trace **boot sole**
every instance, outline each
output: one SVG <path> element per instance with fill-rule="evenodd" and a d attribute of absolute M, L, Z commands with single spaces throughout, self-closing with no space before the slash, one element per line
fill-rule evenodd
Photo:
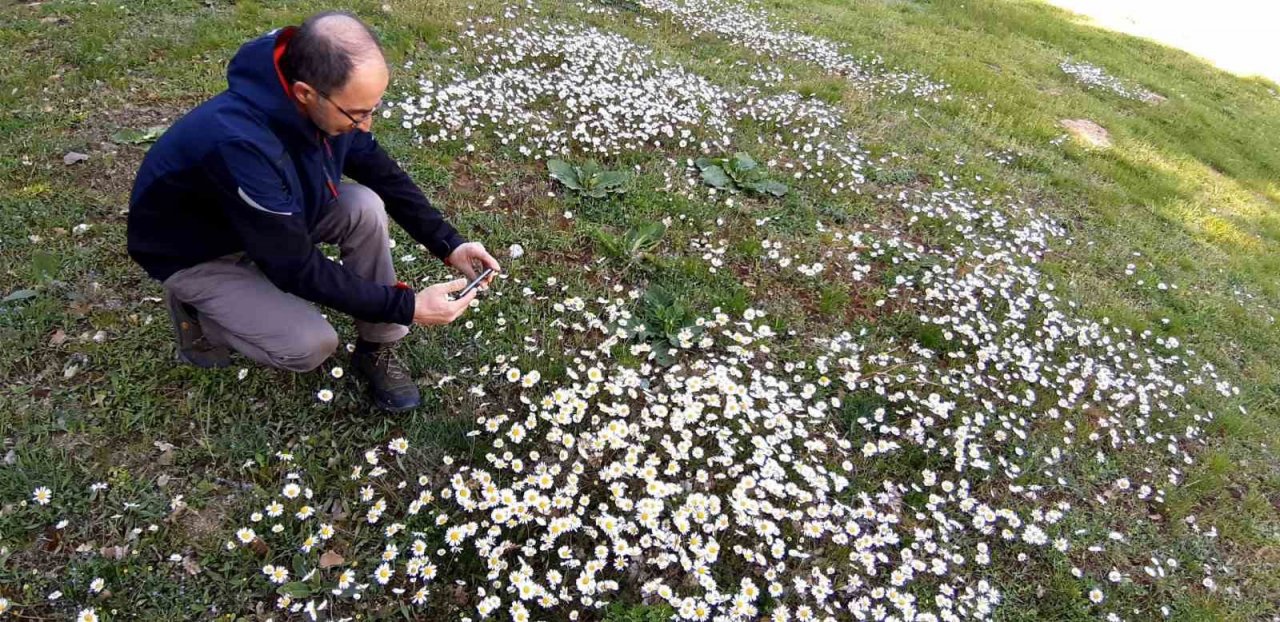
<path fill-rule="evenodd" d="M 408 411 L 413 410 L 421 406 L 421 400 L 416 404 L 405 406 L 399 406 L 399 407 L 389 404 L 375 396 L 373 396 L 373 401 L 376 407 L 386 412 L 393 413 L 407 412 Z"/>

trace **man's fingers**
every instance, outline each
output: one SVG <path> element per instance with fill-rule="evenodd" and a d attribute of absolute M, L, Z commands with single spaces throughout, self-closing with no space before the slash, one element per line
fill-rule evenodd
<path fill-rule="evenodd" d="M 469 306 L 470 302 L 477 296 L 477 290 L 473 289 L 464 296 L 453 301 L 454 310 L 452 319 L 456 319 L 462 315 Z"/>
<path fill-rule="evenodd" d="M 445 293 L 451 293 L 463 289 L 468 282 L 468 279 L 463 278 L 459 278 L 440 284 L 444 289 Z"/>

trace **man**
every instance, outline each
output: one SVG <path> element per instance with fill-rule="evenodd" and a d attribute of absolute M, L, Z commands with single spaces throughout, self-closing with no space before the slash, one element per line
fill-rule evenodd
<path fill-rule="evenodd" d="M 420 392 L 393 351 L 410 324 L 441 325 L 455 320 L 475 296 L 474 291 L 455 301 L 450 294 L 463 288 L 465 278 L 435 285 L 416 293 L 395 278 L 390 249 L 387 214 L 442 261 L 472 279 L 482 268 L 502 269 L 481 244 L 464 240 L 369 133 L 390 76 L 376 36 L 351 14 L 331 12 L 310 17 L 301 27 L 280 29 L 243 45 L 228 66 L 228 89 L 192 110 L 170 128 L 146 155 L 133 188 L 128 225 L 128 253 L 152 276 L 163 283 L 182 361 L 205 368 L 229 365 L 229 347 L 262 364 L 299 372 L 315 369 L 336 350 L 339 337 L 312 302 L 354 316 L 359 334 L 351 366 L 368 381 L 376 405 L 395 412 L 420 405 Z M 316 247 L 317 241 L 338 244 L 342 263 L 330 261 Z"/>

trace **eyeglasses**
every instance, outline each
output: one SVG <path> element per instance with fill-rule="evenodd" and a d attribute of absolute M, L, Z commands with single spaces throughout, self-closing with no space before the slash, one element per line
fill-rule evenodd
<path fill-rule="evenodd" d="M 326 100 L 351 121 L 350 129 L 355 129 L 365 122 L 371 119 L 373 115 L 382 105 L 382 101 L 377 102 L 367 113 L 363 114 L 360 118 L 356 118 L 336 103 L 324 92 L 316 90 L 319 95 Z"/>

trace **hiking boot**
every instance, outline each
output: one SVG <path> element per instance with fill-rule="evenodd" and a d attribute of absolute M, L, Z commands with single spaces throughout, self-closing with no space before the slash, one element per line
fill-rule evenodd
<path fill-rule="evenodd" d="M 196 319 L 197 313 L 194 307 L 179 300 L 166 289 L 165 298 L 175 333 L 178 361 L 205 369 L 226 367 L 231 364 L 230 351 L 224 346 L 212 344 L 205 336 L 200 325 Z"/>
<path fill-rule="evenodd" d="M 406 411 L 421 405 L 421 397 L 419 389 L 395 354 L 396 342 L 376 343 L 358 340 L 355 351 L 351 358 L 352 365 L 356 372 L 368 382 L 373 400 L 379 408 L 392 412 Z"/>

